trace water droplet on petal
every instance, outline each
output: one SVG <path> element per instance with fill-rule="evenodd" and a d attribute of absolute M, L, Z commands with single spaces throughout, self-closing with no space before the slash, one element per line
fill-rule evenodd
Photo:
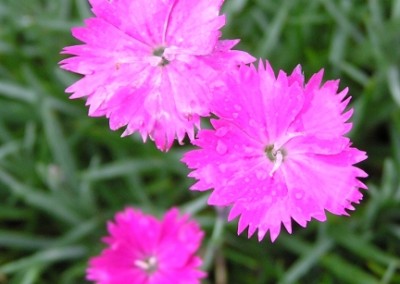
<path fill-rule="evenodd" d="M 218 154 L 222 155 L 226 153 L 228 148 L 227 147 L 223 142 L 219 140 L 217 143 L 216 149 L 217 153 L 220 153 Z"/>
<path fill-rule="evenodd" d="M 256 175 L 257 179 L 262 180 L 266 179 L 267 175 L 267 173 L 263 170 L 260 169 L 256 171 Z"/>
<path fill-rule="evenodd" d="M 235 119 L 239 117 L 239 113 L 235 112 L 233 113 L 232 114 L 233 118 L 235 118 Z"/>
<path fill-rule="evenodd" d="M 235 103 L 234 108 L 235 110 L 240 111 L 242 108 L 240 105 L 236 104 Z"/>
<path fill-rule="evenodd" d="M 298 200 L 302 199 L 304 196 L 304 191 L 300 189 L 297 189 L 294 194 L 294 197 Z"/>
<path fill-rule="evenodd" d="M 228 127 L 220 127 L 222 128 L 218 128 L 215 133 L 216 136 L 221 137 L 225 136 L 228 131 Z"/>
<path fill-rule="evenodd" d="M 246 183 L 247 183 L 251 180 L 247 177 L 244 179 Z"/>
<path fill-rule="evenodd" d="M 249 124 L 249 126 L 256 128 L 257 127 L 257 123 L 254 119 L 250 119 Z"/>

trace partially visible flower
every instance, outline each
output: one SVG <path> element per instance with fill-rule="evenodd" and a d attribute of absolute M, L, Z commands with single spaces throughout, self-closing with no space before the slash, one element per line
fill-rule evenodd
<path fill-rule="evenodd" d="M 363 198 L 358 188 L 367 188 L 358 178 L 368 176 L 365 172 L 353 165 L 367 158 L 366 153 L 352 147 L 349 138 L 344 136 L 351 128 L 352 124 L 347 122 L 352 115 L 353 109 L 345 111 L 350 99 L 346 97 L 347 89 L 337 93 L 339 81 L 331 81 L 321 84 L 323 72 L 316 73 L 306 84 L 299 65 L 290 76 L 281 71 L 276 78 L 268 61 L 265 68 L 261 61 L 258 69 L 244 66 L 236 73 L 226 77 L 226 87 L 218 90 L 212 103 L 212 110 L 218 119 L 212 121 L 213 130 L 200 130 L 198 137 L 193 143 L 201 149 L 193 150 L 185 154 L 183 160 L 193 171 L 188 175 L 199 180 L 191 189 L 198 190 L 214 189 L 209 199 L 209 204 L 220 206 L 231 206 L 229 221 L 240 215 L 237 233 L 241 233 L 247 226 L 249 238 L 258 228 L 258 239 L 262 240 L 268 230 L 272 241 L 279 235 L 282 223 L 290 234 L 292 230 L 291 218 L 304 227 L 312 217 L 322 222 L 326 220 L 325 210 L 337 215 L 348 215 L 346 209 L 353 210 L 352 202 L 357 203 Z"/>
<path fill-rule="evenodd" d="M 139 131 L 144 141 L 149 136 L 160 150 L 168 150 L 176 137 L 180 144 L 187 133 L 190 138 L 194 138 L 194 127 L 200 128 L 200 117 L 209 115 L 209 103 L 212 86 L 224 70 L 235 67 L 239 64 L 253 62 L 254 58 L 245 52 L 230 50 L 239 40 L 219 40 L 221 33 L 219 29 L 225 24 L 225 17 L 219 15 L 223 0 L 137 0 L 133 1 L 123 0 L 89 0 L 95 17 L 85 21 L 86 27 L 72 29 L 73 36 L 85 44 L 66 47 L 62 53 L 75 55 L 60 62 L 62 68 L 85 76 L 65 90 L 72 94 L 71 98 L 86 97 L 90 116 L 105 116 L 109 118 L 110 128 L 114 130 L 126 126 L 123 136 Z"/>
<path fill-rule="evenodd" d="M 184 284 L 198 283 L 206 274 L 199 269 L 202 262 L 200 258 L 195 255 L 202 241 L 203 233 L 196 222 L 186 216 L 180 217 L 177 209 L 170 209 L 161 221 L 152 216 L 144 214 L 136 209 L 128 208 L 116 214 L 115 222 L 108 222 L 108 229 L 110 236 L 105 237 L 104 241 L 108 246 L 100 255 L 91 259 L 87 273 L 87 279 L 99 284 L 167 284 L 171 283 Z"/>

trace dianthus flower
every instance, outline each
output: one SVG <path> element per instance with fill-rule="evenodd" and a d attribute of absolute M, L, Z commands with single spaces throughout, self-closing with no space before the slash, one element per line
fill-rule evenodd
<path fill-rule="evenodd" d="M 261 61 L 259 68 L 243 66 L 238 72 L 226 77 L 226 86 L 217 90 L 212 105 L 212 112 L 219 118 L 211 121 L 214 129 L 199 131 L 197 140 L 192 141 L 201 149 L 192 150 L 185 154 L 183 160 L 193 171 L 188 175 L 199 180 L 191 189 L 200 190 L 214 189 L 209 199 L 209 204 L 219 206 L 231 206 L 229 221 L 240 215 L 238 226 L 239 235 L 247 226 L 249 238 L 258 228 L 258 239 L 262 240 L 268 230 L 272 241 L 279 235 L 282 223 L 290 234 L 292 230 L 291 218 L 304 227 L 312 217 L 322 222 L 326 220 L 325 210 L 337 215 L 348 215 L 347 209 L 353 210 L 352 202 L 357 203 L 363 198 L 358 189 L 367 187 L 357 178 L 366 177 L 366 173 L 353 165 L 367 158 L 366 153 L 352 147 L 349 138 L 344 136 L 351 128 L 352 124 L 347 122 L 352 114 L 352 109 L 345 111 L 351 97 L 345 98 L 348 90 L 337 92 L 339 81 L 328 81 L 322 85 L 323 70 L 316 74 L 306 84 L 299 65 L 290 76 L 281 71 L 276 78 L 268 62 L 264 68 Z"/>
<path fill-rule="evenodd" d="M 245 52 L 230 50 L 239 40 L 219 40 L 221 33 L 219 29 L 225 24 L 225 17 L 219 14 L 223 0 L 89 0 L 95 17 L 85 20 L 86 27 L 73 28 L 72 35 L 85 44 L 66 47 L 62 53 L 74 56 L 60 62 L 62 68 L 83 75 L 80 80 L 65 90 L 72 94 L 71 98 L 87 97 L 86 103 L 89 107 L 89 116 L 106 116 L 109 120 L 110 128 L 114 130 L 126 126 L 123 137 L 139 131 L 144 141 L 149 136 L 160 150 L 168 150 L 176 137 L 180 144 L 187 133 L 190 138 L 194 138 L 194 127 L 200 128 L 200 117 L 209 115 L 209 104 L 212 86 L 222 72 L 243 63 L 253 62 L 254 58 Z"/>
<path fill-rule="evenodd" d="M 174 209 L 169 210 L 161 221 L 152 216 L 146 215 L 136 209 L 128 208 L 116 215 L 115 222 L 108 222 L 108 229 L 110 236 L 105 237 L 104 241 L 108 246 L 100 255 L 91 259 L 87 273 L 87 279 L 99 284 L 185 284 L 200 283 L 200 279 L 206 274 L 198 269 L 202 262 L 195 254 L 199 247 L 203 237 L 203 233 L 196 222 L 189 220 L 188 216 L 179 217 L 178 210 Z"/>

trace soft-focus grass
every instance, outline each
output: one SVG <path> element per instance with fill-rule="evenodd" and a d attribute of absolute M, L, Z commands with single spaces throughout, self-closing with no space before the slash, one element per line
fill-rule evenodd
<path fill-rule="evenodd" d="M 208 234 L 202 250 L 209 273 L 208 283 L 400 283 L 400 5 L 400 0 L 286 0 L 278 1 L 256 0 L 227 0 L 223 10 L 227 13 L 228 24 L 224 30 L 225 38 L 242 38 L 240 46 L 260 58 L 268 58 L 275 68 L 282 68 L 289 72 L 300 62 L 307 77 L 324 67 L 326 79 L 341 78 L 341 88 L 349 86 L 355 110 L 352 138 L 355 146 L 368 151 L 369 159 L 361 165 L 370 175 L 364 200 L 350 218 L 330 216 L 327 223 L 311 222 L 305 230 L 296 226 L 293 235 L 283 233 L 273 245 L 266 237 L 263 242 L 236 235 L 236 223 L 225 224 L 225 212 L 204 206 L 205 195 L 186 190 L 192 181 L 186 178 L 187 171 L 179 160 L 185 148 L 176 147 L 167 154 L 158 152 L 152 143 L 143 144 L 136 136 L 120 139 L 121 132 L 110 132 L 106 119 L 92 119 L 87 117 L 83 101 L 69 101 L 63 89 L 78 78 L 59 70 L 57 63 L 61 58 L 59 52 L 63 46 L 75 43 L 69 32 L 70 27 L 82 24 L 82 19 L 90 14 L 86 0 L 1 0 L 0 5 L 0 200 L 0 283 L 20 284 L 39 283 L 83 283 L 87 259 L 101 250 L 100 237 L 105 234 L 105 222 L 125 206 L 132 205 L 158 215 L 174 204 L 195 215 Z"/>

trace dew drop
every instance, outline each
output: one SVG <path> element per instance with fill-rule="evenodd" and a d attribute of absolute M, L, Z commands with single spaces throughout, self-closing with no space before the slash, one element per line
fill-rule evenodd
<path fill-rule="evenodd" d="M 221 155 L 225 154 L 227 151 L 227 147 L 223 142 L 219 140 L 217 143 L 216 149 L 217 153 L 219 153 Z"/>
<path fill-rule="evenodd" d="M 254 127 L 254 128 L 257 127 L 257 123 L 254 119 L 250 119 L 249 124 L 249 126 Z"/>
<path fill-rule="evenodd" d="M 236 119 L 237 118 L 239 117 L 239 113 L 235 112 L 233 114 L 232 112 L 232 117 Z"/>
<path fill-rule="evenodd" d="M 242 108 L 240 105 L 236 104 L 235 103 L 234 108 L 236 111 L 240 111 Z"/>
<path fill-rule="evenodd" d="M 257 179 L 262 180 L 266 179 L 267 175 L 267 173 L 263 170 L 258 170 L 257 169 L 256 174 Z"/>
<path fill-rule="evenodd" d="M 247 176 L 244 180 L 247 184 L 250 180 Z"/>
<path fill-rule="evenodd" d="M 222 128 L 218 128 L 215 133 L 216 136 L 221 137 L 225 136 L 228 131 L 228 128 L 226 127 L 220 127 Z"/>
<path fill-rule="evenodd" d="M 299 189 L 295 191 L 294 195 L 297 200 L 299 200 L 303 198 L 304 196 L 304 191 L 300 189 Z"/>

